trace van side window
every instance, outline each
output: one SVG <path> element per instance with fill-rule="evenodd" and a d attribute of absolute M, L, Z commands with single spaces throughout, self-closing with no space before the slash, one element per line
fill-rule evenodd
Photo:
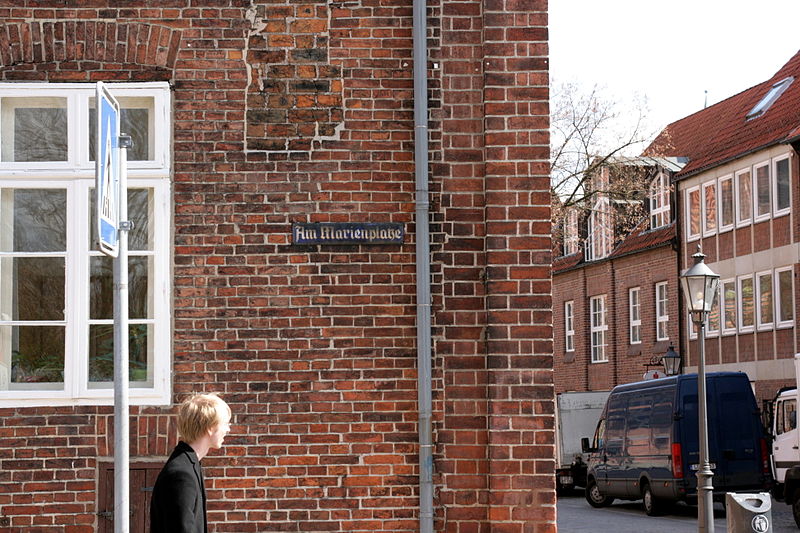
<path fill-rule="evenodd" d="M 598 424 L 594 437 L 593 448 L 597 450 L 602 450 L 605 439 L 605 429 L 606 423 L 605 419 L 601 419 Z"/>
<path fill-rule="evenodd" d="M 791 399 L 781 402 L 779 405 L 776 422 L 776 430 L 777 434 L 781 434 L 791 430 L 796 429 L 797 425 L 796 406 L 796 400 Z"/>
<path fill-rule="evenodd" d="M 656 391 L 657 393 L 654 399 L 650 421 L 650 425 L 652 433 L 652 442 L 653 454 L 670 454 L 671 433 L 673 418 L 673 407 L 671 398 L 668 394 L 672 391 Z"/>
<path fill-rule="evenodd" d="M 625 430 L 626 406 L 627 401 L 624 395 L 616 395 L 609 398 L 606 426 L 606 432 L 605 436 L 606 444 L 605 448 L 609 454 L 620 454 L 623 450 L 624 446 Z"/>
<path fill-rule="evenodd" d="M 651 433 L 649 425 L 652 409 L 652 405 L 653 397 L 652 393 L 648 392 L 630 397 L 628 408 L 628 428 L 626 438 L 626 454 L 632 456 L 639 456 L 650 455 L 651 439 Z"/>

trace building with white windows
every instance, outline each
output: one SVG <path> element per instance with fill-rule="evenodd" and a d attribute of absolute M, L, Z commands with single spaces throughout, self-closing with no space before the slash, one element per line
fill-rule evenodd
<path fill-rule="evenodd" d="M 800 259 L 798 151 L 800 136 L 800 59 L 798 53 L 770 79 L 715 105 L 670 124 L 649 148 L 648 153 L 685 158 L 687 164 L 675 174 L 673 181 L 678 201 L 678 233 L 680 241 L 680 269 L 688 268 L 698 248 L 706 255 L 705 263 L 721 276 L 719 294 L 706 328 L 706 360 L 709 371 L 738 370 L 747 372 L 761 399 L 771 398 L 780 386 L 794 383 L 793 355 L 798 352 L 797 309 L 797 270 Z M 685 371 L 697 370 L 697 332 L 682 307 L 682 353 Z"/>
<path fill-rule="evenodd" d="M 608 390 L 615 385 L 641 379 L 652 360 L 664 354 L 671 345 L 678 345 L 678 286 L 673 196 L 670 187 L 671 176 L 682 167 L 678 159 L 643 157 L 611 160 L 590 180 L 593 193 L 585 203 L 564 209 L 564 220 L 553 266 L 554 362 L 556 391 Z M 630 186 L 626 195 L 615 194 L 614 178 L 645 185 L 640 189 Z"/>
<path fill-rule="evenodd" d="M 210 531 L 487 531 L 502 515 L 504 531 L 553 530 L 556 522 L 551 464 L 554 454 L 549 177 L 547 3 L 494 4 L 471 0 L 452 6 L 413 3 L 179 0 L 80 1 L 16 0 L 0 8 L 0 532 L 110 533 L 115 530 L 115 460 L 113 358 L 115 337 L 129 346 L 129 461 L 131 533 L 149 532 L 149 502 L 155 478 L 178 441 L 176 405 L 193 393 L 218 392 L 232 408 L 231 431 L 222 447 L 203 459 Z M 95 91 L 98 80 L 121 103 L 121 130 L 134 140 L 127 159 L 129 328 L 114 334 L 112 261 L 97 249 L 95 221 Z"/>

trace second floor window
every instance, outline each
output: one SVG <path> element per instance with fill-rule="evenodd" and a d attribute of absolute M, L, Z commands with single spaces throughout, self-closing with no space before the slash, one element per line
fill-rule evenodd
<path fill-rule="evenodd" d="M 700 192 L 699 186 L 691 189 L 687 190 L 687 238 L 690 240 L 698 238 L 700 235 L 701 215 Z"/>
<path fill-rule="evenodd" d="M 640 291 L 639 287 L 634 287 L 629 290 L 629 313 L 630 319 L 629 340 L 630 344 L 637 344 L 641 343 L 641 324 L 640 301 Z"/>
<path fill-rule="evenodd" d="M 565 351 L 569 352 L 574 351 L 574 301 L 568 301 L 564 303 L 565 337 Z"/>
<path fill-rule="evenodd" d="M 607 361 L 606 346 L 606 334 L 608 327 L 606 317 L 605 295 L 591 297 L 590 302 L 591 332 L 591 358 L 592 362 L 603 362 Z"/>
<path fill-rule="evenodd" d="M 669 339 L 668 326 L 669 322 L 668 307 L 668 287 L 667 282 L 663 282 L 655 284 L 656 322 L 656 339 L 659 341 Z"/>

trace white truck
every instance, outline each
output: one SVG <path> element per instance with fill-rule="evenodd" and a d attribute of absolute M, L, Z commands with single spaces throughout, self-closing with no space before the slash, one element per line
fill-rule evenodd
<path fill-rule="evenodd" d="M 592 437 L 610 391 L 589 391 L 587 392 L 566 392 L 558 394 L 556 400 L 555 422 L 556 440 L 556 486 L 558 494 L 571 491 L 576 487 L 585 487 L 587 467 L 581 449 L 581 437 Z"/>
<path fill-rule="evenodd" d="M 775 485 L 773 489 L 773 496 L 778 500 L 791 505 L 796 524 L 800 527 L 800 431 L 797 426 L 798 389 L 800 385 L 795 387 L 782 389 L 777 395 L 772 405 L 772 420 L 771 427 L 772 443 L 771 464 Z M 794 362 L 796 381 L 800 383 L 800 354 L 795 354 Z"/>

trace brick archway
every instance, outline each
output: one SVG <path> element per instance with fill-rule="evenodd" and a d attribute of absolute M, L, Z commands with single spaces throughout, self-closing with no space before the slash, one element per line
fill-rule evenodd
<path fill-rule="evenodd" d="M 7 80 L 87 81 L 99 80 L 102 73 L 128 71 L 131 80 L 157 79 L 163 80 L 173 72 L 181 40 L 181 31 L 164 25 L 141 23 L 122 23 L 94 20 L 58 21 L 36 20 L 4 23 L 0 28 L 0 78 Z"/>

